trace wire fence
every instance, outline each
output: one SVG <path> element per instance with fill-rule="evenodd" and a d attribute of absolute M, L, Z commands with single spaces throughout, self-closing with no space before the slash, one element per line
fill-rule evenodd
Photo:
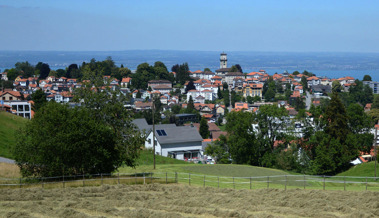
<path fill-rule="evenodd" d="M 379 178 L 373 177 L 357 177 L 325 176 L 303 175 L 277 175 L 249 177 L 225 177 L 187 173 L 167 172 L 142 172 L 144 173 L 125 174 L 127 173 L 107 174 L 81 175 L 53 177 L 33 178 L 0 178 L 0 188 L 25 188 L 36 187 L 45 188 L 98 186 L 106 184 L 113 185 L 118 185 L 122 184 L 131 185 L 159 183 L 164 184 L 178 183 L 193 186 L 239 189 L 308 189 L 335 190 L 364 191 L 379 191 Z"/>

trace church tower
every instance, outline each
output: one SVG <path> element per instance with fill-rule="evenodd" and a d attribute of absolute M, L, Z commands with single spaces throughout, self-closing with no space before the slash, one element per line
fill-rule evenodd
<path fill-rule="evenodd" d="M 226 68 L 227 68 L 227 54 L 223 52 L 223 53 L 220 54 L 220 67 L 221 69 Z"/>

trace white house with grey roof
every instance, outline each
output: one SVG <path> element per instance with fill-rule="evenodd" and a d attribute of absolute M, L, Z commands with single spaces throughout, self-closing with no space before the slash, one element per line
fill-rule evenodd
<path fill-rule="evenodd" d="M 174 124 L 159 124 L 155 126 L 156 153 L 156 154 L 167 157 L 170 157 L 181 160 L 191 160 L 202 159 L 203 155 L 202 141 L 203 140 L 196 127 L 186 126 L 177 126 Z M 148 125 L 148 124 L 144 118 L 133 120 L 133 123 L 137 126 L 139 130 L 147 135 L 145 143 L 145 148 L 153 148 L 153 138 L 152 125 Z"/>
<path fill-rule="evenodd" d="M 202 159 L 203 152 L 202 147 L 202 142 L 203 140 L 199 133 L 195 127 L 187 126 L 163 127 L 159 125 L 156 125 L 155 131 L 156 149 L 155 147 L 156 154 L 161 156 L 170 157 L 181 160 L 191 160 Z M 145 144 L 145 148 L 153 148 L 153 133 L 151 130 L 146 140 Z"/>

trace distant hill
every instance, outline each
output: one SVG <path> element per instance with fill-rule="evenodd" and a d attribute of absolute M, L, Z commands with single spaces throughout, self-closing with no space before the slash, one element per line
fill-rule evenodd
<path fill-rule="evenodd" d="M 346 171 L 336 175 L 337 176 L 345 176 L 364 177 L 374 177 L 375 169 L 375 163 L 376 162 L 372 161 L 370 162 L 359 164 L 350 168 L 350 169 Z M 379 164 L 377 164 L 377 177 L 379 177 Z"/>
<path fill-rule="evenodd" d="M 24 118 L 14 115 L 10 113 L 0 111 L 0 156 L 13 159 L 13 155 L 11 154 L 11 150 L 15 145 L 16 135 L 16 131 L 20 128 L 24 126 L 28 120 Z"/>

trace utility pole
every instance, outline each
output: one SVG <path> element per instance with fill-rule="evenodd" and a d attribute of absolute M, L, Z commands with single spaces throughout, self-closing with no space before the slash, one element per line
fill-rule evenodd
<path fill-rule="evenodd" d="M 155 122 L 154 118 L 155 110 L 154 102 L 154 98 L 153 96 L 152 103 L 152 115 L 153 131 L 153 155 L 154 165 L 153 163 L 154 167 L 154 171 L 156 168 L 155 152 Z"/>

